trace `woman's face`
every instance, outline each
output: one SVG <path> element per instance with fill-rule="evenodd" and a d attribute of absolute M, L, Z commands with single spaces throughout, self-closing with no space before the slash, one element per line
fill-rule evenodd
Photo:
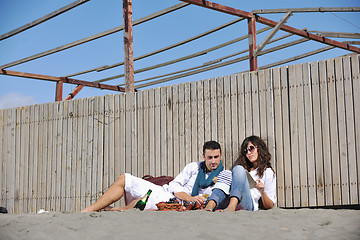
<path fill-rule="evenodd" d="M 258 152 L 257 147 L 250 142 L 249 142 L 246 149 L 245 150 L 246 157 L 247 157 L 250 162 L 255 163 L 257 162 L 258 156 Z"/>

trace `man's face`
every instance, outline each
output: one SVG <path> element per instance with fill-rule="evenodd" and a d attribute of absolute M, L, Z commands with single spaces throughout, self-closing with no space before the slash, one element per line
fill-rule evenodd
<path fill-rule="evenodd" d="M 221 158 L 222 158 L 222 154 L 220 151 L 220 149 L 213 150 L 211 149 L 205 149 L 205 153 L 203 155 L 204 161 L 205 159 L 205 164 L 207 168 L 207 171 L 210 172 L 214 170 L 219 166 Z"/>

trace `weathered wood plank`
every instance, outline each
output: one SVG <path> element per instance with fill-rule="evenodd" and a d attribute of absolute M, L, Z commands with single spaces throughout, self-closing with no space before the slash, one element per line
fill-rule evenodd
<path fill-rule="evenodd" d="M 197 120 L 196 118 L 197 124 L 197 144 L 195 145 L 197 150 L 196 151 L 199 160 L 200 160 L 201 152 L 202 147 L 204 143 L 205 136 L 204 127 L 205 129 L 204 118 L 204 92 L 203 81 L 198 81 L 196 85 L 197 97 L 196 101 L 197 103 Z"/>
<path fill-rule="evenodd" d="M 258 72 L 250 72 L 251 90 L 251 98 L 252 114 L 252 123 L 253 135 L 256 135 L 261 137 L 260 122 L 260 112 L 259 93 L 259 85 Z"/>
<path fill-rule="evenodd" d="M 198 106 L 197 102 L 198 98 L 197 93 L 197 82 L 191 82 L 190 85 L 190 94 L 191 112 L 190 116 L 191 122 L 191 146 L 192 144 L 191 153 L 191 159 L 193 159 L 189 162 L 197 161 L 200 161 L 199 157 L 198 146 L 198 125 L 197 127 L 198 121 Z"/>
<path fill-rule="evenodd" d="M 339 156 L 339 148 L 338 133 L 339 135 L 338 128 L 338 123 L 337 114 L 338 116 L 337 106 L 338 102 L 336 94 L 336 85 L 337 83 L 335 77 L 334 60 L 327 60 L 326 65 L 327 69 L 328 89 L 329 113 L 330 134 L 331 158 L 332 185 L 333 191 L 333 205 L 340 205 L 341 201 L 341 182 L 340 177 Z"/>
<path fill-rule="evenodd" d="M 275 141 L 275 125 L 274 100 L 274 96 L 273 77 L 272 72 L 269 68 L 268 70 L 265 70 L 265 74 L 266 86 L 265 90 L 266 94 L 266 106 L 267 112 L 266 110 L 267 128 L 267 142 L 270 154 L 273 156 L 272 159 L 272 165 L 275 170 L 276 168 L 277 161 L 275 153 L 276 146 Z"/>
<path fill-rule="evenodd" d="M 20 155 L 21 143 L 21 122 L 22 108 L 18 108 L 16 109 L 15 124 L 15 147 L 14 145 L 15 154 L 14 158 L 15 162 L 14 166 L 15 170 L 14 180 L 14 213 L 18 213 L 22 211 L 21 209 L 22 201 L 20 198 L 20 193 L 21 195 L 22 190 L 20 187 L 21 180 L 20 179 L 20 175 L 23 175 L 22 166 L 22 160 Z"/>
<path fill-rule="evenodd" d="M 2 206 L 6 206 L 6 194 L 4 194 L 5 188 L 2 186 L 5 186 L 4 183 L 5 170 L 4 170 L 3 166 L 5 163 L 3 159 L 5 159 L 5 153 L 3 145 L 5 137 L 5 131 L 4 133 L 5 124 L 3 114 L 4 114 L 4 110 L 0 109 L 0 159 L 2 159 L 0 163 L 0 205 Z"/>
<path fill-rule="evenodd" d="M 225 152 L 226 151 L 225 146 L 225 133 L 224 106 L 224 77 L 218 77 L 216 80 L 217 108 L 218 113 L 217 116 L 217 140 L 220 144 L 223 149 L 223 152 Z M 223 163 L 226 163 L 226 159 L 224 159 L 225 155 L 223 154 Z M 224 167 L 226 168 L 226 164 Z"/>
<path fill-rule="evenodd" d="M 166 127 L 167 125 L 166 132 L 166 140 L 167 150 L 166 148 L 167 153 L 165 158 L 167 159 L 167 169 L 166 174 L 172 176 L 174 175 L 174 145 L 173 147 L 174 141 L 173 129 L 174 127 L 174 119 L 173 115 L 174 109 L 174 102 L 173 89 L 171 89 L 175 86 L 170 86 L 166 88 L 166 118 Z"/>
<path fill-rule="evenodd" d="M 165 87 L 160 89 L 160 141 L 161 139 L 160 146 L 160 167 L 159 165 L 160 171 L 160 175 L 167 175 L 168 167 L 167 148 L 168 148 L 167 135 L 167 127 L 168 127 L 167 123 L 168 119 L 167 112 L 167 88 L 169 87 Z"/>
<path fill-rule="evenodd" d="M 239 142 L 239 146 L 235 149 L 237 149 L 237 154 L 239 154 L 240 146 L 243 141 L 247 135 L 246 134 L 246 114 L 245 95 L 245 85 L 246 83 L 244 77 L 247 74 L 238 74 L 237 76 L 238 82 L 237 86 L 238 96 L 238 116 Z"/>
<path fill-rule="evenodd" d="M 308 190 L 309 186 L 308 179 L 308 173 L 307 169 L 308 159 L 306 148 L 306 130 L 305 115 L 305 111 L 304 88 L 305 88 L 304 79 L 305 77 L 303 71 L 303 64 L 296 66 L 296 77 L 295 81 L 296 85 L 297 102 L 298 110 L 298 148 L 299 164 L 300 198 L 300 206 L 308 206 L 309 202 L 308 195 Z"/>
<path fill-rule="evenodd" d="M 274 68 L 273 71 L 274 95 L 274 109 L 275 115 L 274 113 L 275 121 L 274 119 L 275 125 L 275 140 L 276 146 L 275 150 L 276 166 L 275 171 L 276 169 L 277 183 L 277 199 L 278 207 L 285 207 L 286 205 L 285 191 L 284 160 L 284 154 L 283 150 L 284 146 L 283 137 L 283 122 L 282 113 L 283 109 L 282 104 L 282 89 L 281 80 L 282 82 L 280 68 Z"/>
<path fill-rule="evenodd" d="M 81 195 L 82 187 L 82 179 L 86 179 L 83 175 L 84 171 L 83 164 L 83 155 L 82 157 L 83 146 L 82 141 L 83 143 L 83 133 L 84 125 L 83 127 L 84 109 L 84 104 L 85 100 L 83 99 L 78 99 L 77 101 L 76 99 L 77 111 L 76 117 L 77 119 L 77 128 L 73 129 L 75 134 L 76 134 L 76 141 L 74 145 L 76 154 L 75 159 L 75 163 L 76 167 L 73 174 L 75 175 L 74 178 L 75 185 L 74 194 L 75 199 L 73 200 L 74 202 L 74 208 L 73 206 L 74 211 L 79 211 L 81 210 L 81 206 L 82 194 Z"/>
<path fill-rule="evenodd" d="M 186 113 L 185 106 L 185 84 L 180 84 L 179 87 L 178 91 L 179 97 L 179 121 L 178 119 L 179 127 L 179 168 L 177 172 L 175 169 L 175 175 L 176 175 L 185 167 L 186 163 L 186 149 L 185 136 L 186 132 L 185 125 L 185 111 Z"/>
<path fill-rule="evenodd" d="M 137 175 L 141 177 L 145 175 L 144 172 L 145 172 L 144 161 L 144 137 L 145 139 L 144 130 L 144 126 L 145 122 L 144 121 L 144 117 L 146 109 L 144 107 L 144 91 L 141 91 L 136 94 L 137 99 L 136 100 L 137 106 L 136 106 L 137 126 L 136 125 L 137 131 L 137 153 L 138 171 Z"/>
<path fill-rule="evenodd" d="M 210 96 L 211 114 L 211 139 L 215 141 L 218 141 L 218 127 L 217 120 L 218 116 L 217 103 L 218 99 L 217 98 L 217 78 L 214 78 L 210 80 Z"/>
<path fill-rule="evenodd" d="M 344 58 L 344 69 L 345 91 L 346 117 L 348 145 L 347 144 L 348 150 L 349 177 L 350 191 L 350 204 L 359 204 L 360 200 L 360 131 L 360 73 L 359 55 L 349 57 Z"/>
<path fill-rule="evenodd" d="M 212 140 L 212 135 L 211 137 L 212 132 L 211 125 L 211 96 L 210 87 L 211 83 L 209 82 L 212 80 L 204 80 L 203 83 L 203 91 L 204 99 L 203 97 L 204 121 L 204 142 L 207 141 Z"/>
<path fill-rule="evenodd" d="M 155 124 L 156 126 L 155 119 L 155 90 L 150 88 L 149 93 L 149 173 L 150 175 L 154 175 L 156 174 L 155 157 L 156 159 L 155 152 L 155 141 L 156 143 L 155 134 Z"/>
<path fill-rule="evenodd" d="M 312 90 L 313 92 L 311 79 L 310 64 L 303 64 L 302 67 L 303 74 L 304 94 L 304 98 L 305 126 L 306 142 L 305 142 L 307 161 L 307 168 L 308 190 L 308 201 L 309 199 L 308 206 L 316 206 L 316 174 L 315 170 L 316 168 L 314 150 L 314 136 L 313 132 L 314 130 L 314 126 L 313 117 L 314 119 L 312 104 L 313 99 L 312 98 Z"/>
<path fill-rule="evenodd" d="M 336 200 L 338 199 L 334 199 L 334 204 L 338 205 L 341 204 L 350 204 L 349 192 L 350 194 L 349 181 L 349 177 L 348 173 L 349 169 L 348 164 L 348 155 L 347 146 L 348 138 L 346 128 L 346 118 L 345 95 L 344 86 L 345 82 L 342 63 L 342 59 L 339 58 L 334 61 L 335 67 L 334 65 L 335 74 L 334 74 L 336 90 L 337 110 L 338 136 L 338 160 L 338 164 L 334 164 L 339 167 L 337 169 L 333 168 L 333 179 L 336 175 L 339 179 L 339 186 L 334 186 L 334 189 L 339 189 L 340 200 L 339 198 L 337 203 Z M 334 172 L 337 170 L 337 173 Z"/>
<path fill-rule="evenodd" d="M 258 88 L 257 92 L 258 100 L 258 109 L 257 114 L 258 114 L 256 123 L 259 123 L 259 132 L 258 136 L 260 136 L 267 142 L 268 135 L 267 130 L 267 107 L 266 102 L 267 104 L 266 93 L 266 86 L 265 71 L 258 71 L 257 77 L 258 81 Z"/>
<path fill-rule="evenodd" d="M 231 115 L 231 91 L 230 93 L 231 81 L 230 76 L 225 76 L 224 79 L 224 87 L 223 85 L 224 93 L 224 99 L 223 97 L 224 107 L 224 146 L 223 144 L 224 151 L 223 155 L 225 164 L 224 167 L 230 169 L 232 165 L 233 160 L 232 151 L 232 134 Z"/>
<path fill-rule="evenodd" d="M 120 122 L 119 126 L 120 144 L 120 152 L 118 161 L 120 161 L 119 168 L 119 173 L 120 173 L 117 177 L 121 176 L 119 175 L 126 172 L 126 94 L 120 94 L 119 97 L 119 117 Z M 124 204 L 124 198 L 122 198 L 119 204 Z"/>
<path fill-rule="evenodd" d="M 289 91 L 289 83 L 288 68 L 281 68 L 281 73 L 282 107 L 283 130 L 284 162 L 285 186 L 285 207 L 294 207 L 293 196 L 292 168 L 291 164 L 292 160 L 291 155 L 291 145 L 290 136 L 291 138 L 290 129 L 290 114 Z"/>
<path fill-rule="evenodd" d="M 89 119 L 91 118 L 89 114 L 89 98 L 84 98 L 81 102 L 82 107 L 81 117 L 81 121 L 82 127 L 79 131 L 79 137 L 81 140 L 81 145 L 79 146 L 80 150 L 79 154 L 80 156 L 80 162 L 81 166 L 77 169 L 80 169 L 80 174 L 77 175 L 77 180 L 79 189 L 77 189 L 77 193 L 79 198 L 79 203 L 78 210 L 81 210 L 88 206 L 88 190 L 91 189 L 91 186 L 88 186 L 88 157 L 89 159 L 88 152 L 89 154 L 88 147 L 88 143 L 90 140 L 87 135 L 89 127 Z"/>
<path fill-rule="evenodd" d="M 232 165 L 238 156 L 241 142 L 244 139 L 239 139 L 239 122 L 238 118 L 239 114 L 238 111 L 239 107 L 238 102 L 238 95 L 239 97 L 238 90 L 238 75 L 231 75 L 230 80 L 230 94 L 231 116 L 231 140 L 229 152 L 230 150 L 232 155 L 230 163 L 227 168 L 231 168 Z"/>
<path fill-rule="evenodd" d="M 22 212 L 28 212 L 28 184 L 29 166 L 28 168 L 29 160 L 28 158 L 29 154 L 29 132 L 30 120 L 29 115 L 30 107 L 24 107 L 21 114 L 21 146 L 20 150 L 21 162 L 22 165 L 20 170 L 22 174 L 20 176 L 20 188 L 21 208 L 19 205 L 19 210 Z M 50 185 L 51 181 L 48 181 L 48 185 Z M 0 149 L 1 151 L 1 146 Z"/>
<path fill-rule="evenodd" d="M 73 141 L 74 141 L 73 131 L 73 127 L 76 128 L 76 124 L 74 118 L 75 114 L 74 107 L 74 101 L 67 101 L 64 108 L 65 112 L 64 111 L 65 120 L 67 127 L 67 134 L 64 136 L 66 140 L 65 147 L 63 148 L 64 152 L 63 159 L 64 163 L 63 172 L 62 186 L 63 190 L 61 197 L 63 205 L 62 210 L 65 211 L 71 211 L 72 205 L 71 194 L 72 194 L 71 190 L 73 187 L 72 172 L 74 157 Z"/>
<path fill-rule="evenodd" d="M 154 116 L 155 122 L 154 120 L 155 126 L 155 141 L 154 150 L 155 156 L 154 160 L 155 170 L 155 175 L 160 177 L 161 173 L 161 118 L 166 116 L 161 116 L 161 97 L 160 88 L 156 88 L 154 96 L 155 96 L 155 109 Z"/>
<path fill-rule="evenodd" d="M 245 118 L 245 137 L 255 134 L 253 131 L 253 116 L 252 97 L 252 91 L 251 87 L 252 85 L 251 81 L 250 73 L 244 73 L 243 77 L 244 81 L 244 102 L 245 108 L 244 106 Z"/>
<path fill-rule="evenodd" d="M 7 208 L 10 213 L 14 213 L 15 207 L 15 185 L 16 181 L 15 176 L 16 171 L 15 168 L 16 167 L 15 162 L 16 155 L 15 151 L 16 137 L 16 109 L 15 108 L 11 109 L 8 109 L 5 116 L 7 121 L 6 128 L 6 153 L 5 157 L 6 165 L 5 163 L 6 171 L 6 188 Z"/>
<path fill-rule="evenodd" d="M 173 142 L 173 148 L 171 152 L 169 147 L 168 152 L 168 156 L 172 158 L 171 159 L 173 166 L 173 173 L 169 172 L 170 175 L 171 173 L 174 177 L 175 176 L 183 169 L 181 168 L 180 167 L 180 137 L 181 133 L 179 129 L 180 122 L 179 119 L 179 104 L 180 106 L 179 99 L 179 85 L 175 85 L 171 87 L 172 101 L 172 111 L 173 117 L 172 124 L 173 132 L 172 130 L 173 137 L 168 139 L 170 140 L 168 141 Z"/>
<path fill-rule="evenodd" d="M 319 64 L 320 63 L 316 62 L 311 64 L 311 71 L 312 87 L 313 91 L 312 92 L 312 105 L 314 116 L 313 115 L 314 127 L 314 149 L 322 149 L 322 142 L 321 109 L 321 97 L 320 93 L 321 87 L 322 81 L 321 83 Z M 323 151 L 314 151 L 315 155 L 314 154 L 315 160 L 315 167 L 316 173 L 315 171 L 316 181 L 316 192 L 317 190 L 316 199 L 317 199 L 316 206 L 324 206 L 325 202 L 325 184 L 323 168 L 324 167 L 323 158 Z"/>
<path fill-rule="evenodd" d="M 190 83 L 186 83 L 185 86 L 185 99 L 184 97 L 185 105 L 185 147 L 186 151 L 185 160 L 185 164 L 187 164 L 195 160 L 192 159 L 192 144 L 191 140 L 192 136 L 191 125 L 192 121 L 191 120 L 191 110 L 192 112 L 191 105 L 191 100 Z"/>
<path fill-rule="evenodd" d="M 293 193 L 293 201 L 294 207 L 301 207 L 301 203 L 300 180 L 300 170 L 299 149 L 299 120 L 298 116 L 300 111 L 298 103 L 298 100 L 300 97 L 297 92 L 298 86 L 297 88 L 296 77 L 299 73 L 300 75 L 299 65 L 293 65 L 289 67 L 289 106 L 290 128 L 290 134 L 291 166 L 292 175 Z"/>
<path fill-rule="evenodd" d="M 328 81 L 326 67 L 326 62 L 323 61 L 319 62 L 320 82 L 320 100 L 321 108 L 320 106 L 321 114 L 322 138 L 323 161 L 324 171 L 324 177 L 325 199 L 325 206 L 333 205 L 333 196 L 332 183 L 331 160 L 330 137 L 330 128 L 329 119 L 325 116 L 329 116 L 329 112 L 328 85 Z"/>

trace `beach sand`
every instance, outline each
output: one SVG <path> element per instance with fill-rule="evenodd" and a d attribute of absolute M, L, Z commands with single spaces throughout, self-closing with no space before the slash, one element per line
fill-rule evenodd
<path fill-rule="evenodd" d="M 208 240 L 219 239 L 314 239 L 360 239 L 360 210 L 302 209 L 281 209 L 277 208 L 268 211 L 260 210 L 256 212 L 238 211 L 233 213 L 197 211 L 178 212 L 174 211 L 154 211 L 146 210 L 142 212 L 134 209 L 121 212 L 70 213 L 54 212 L 27 214 L 0 214 L 0 240 L 15 239 L 44 239 L 48 240 L 57 239 L 67 240 L 74 239 L 160 239 L 180 240 L 197 239 L 204 239 Z"/>

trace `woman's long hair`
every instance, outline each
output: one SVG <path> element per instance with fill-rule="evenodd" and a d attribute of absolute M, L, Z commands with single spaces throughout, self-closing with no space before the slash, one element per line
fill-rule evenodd
<path fill-rule="evenodd" d="M 270 168 L 274 171 L 272 168 L 270 160 L 271 160 L 271 155 L 266 144 L 260 137 L 256 136 L 250 136 L 245 139 L 241 145 L 239 155 L 235 162 L 234 161 L 233 168 L 237 165 L 242 165 L 246 170 L 250 172 L 251 168 L 253 167 L 253 163 L 249 161 L 247 157 L 246 156 L 245 150 L 246 150 L 249 142 L 251 142 L 257 149 L 258 154 L 258 158 L 257 161 L 258 165 L 257 176 L 262 177 L 264 172 L 266 168 Z"/>

